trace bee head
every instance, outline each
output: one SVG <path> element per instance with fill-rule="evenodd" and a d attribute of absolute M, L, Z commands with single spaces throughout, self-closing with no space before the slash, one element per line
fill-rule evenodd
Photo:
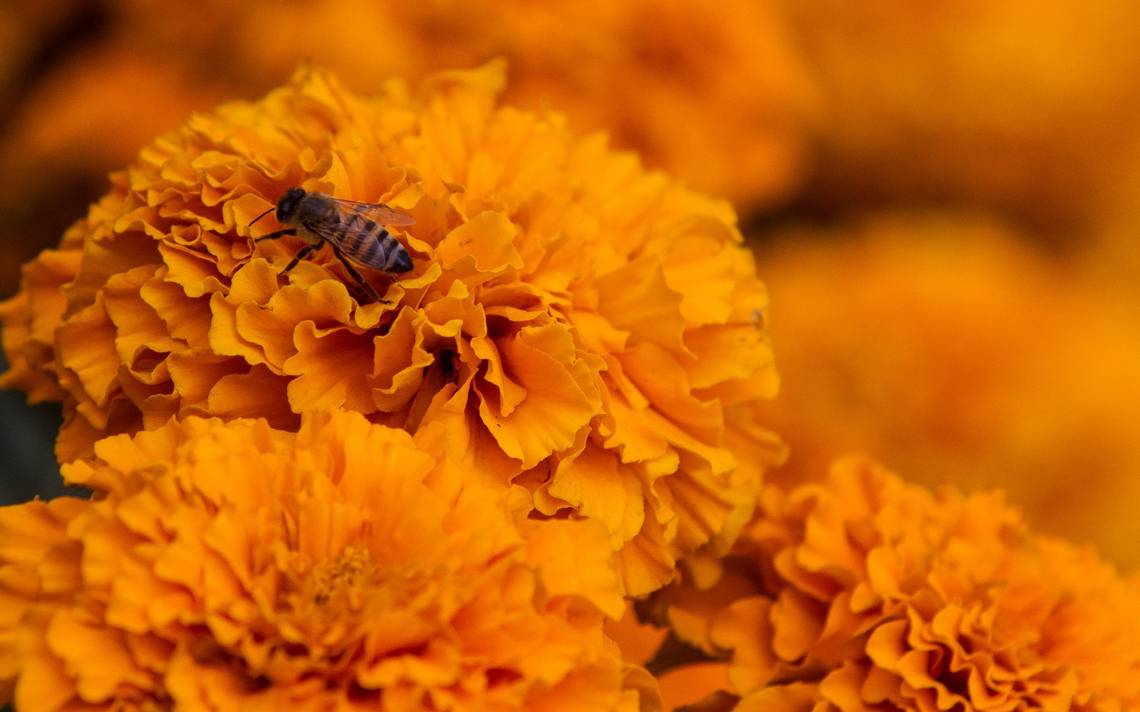
<path fill-rule="evenodd" d="M 276 210 L 276 218 L 278 222 L 284 224 L 290 222 L 296 213 L 301 201 L 306 194 L 306 191 L 298 187 L 294 187 L 287 190 L 282 196 L 277 203 Z"/>

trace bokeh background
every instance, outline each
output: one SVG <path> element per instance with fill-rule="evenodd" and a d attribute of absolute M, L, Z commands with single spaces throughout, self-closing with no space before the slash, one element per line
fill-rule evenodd
<path fill-rule="evenodd" d="M 108 172 L 127 165 L 144 145 L 188 116 L 230 99 L 255 97 L 282 83 L 302 61 L 331 67 L 355 90 L 368 90 L 396 74 L 413 79 L 440 69 L 470 67 L 501 55 L 510 63 L 509 103 L 564 112 L 581 131 L 606 130 L 616 144 L 734 204 L 772 295 L 771 321 L 784 388 L 769 417 L 791 446 L 791 458 L 772 478 L 789 482 L 822 477 L 831 458 L 856 449 L 869 452 L 913 481 L 1005 490 L 1039 530 L 1094 545 L 1127 572 L 1140 564 L 1140 4 L 1127 0 L 1078 3 L 1025 0 L 845 0 L 405 1 L 373 0 L 197 2 L 50 1 L 0 4 L 0 294 L 17 291 L 21 264 L 47 246 L 106 189 Z M 1 503 L 59 493 L 58 476 L 51 448 L 59 410 L 0 392 Z"/>

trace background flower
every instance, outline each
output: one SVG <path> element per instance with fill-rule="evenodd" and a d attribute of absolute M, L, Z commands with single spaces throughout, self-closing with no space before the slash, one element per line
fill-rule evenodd
<path fill-rule="evenodd" d="M 1129 157 L 1130 172 L 1120 183 L 1115 195 L 1100 217 L 1100 222 L 1090 241 L 1089 248 L 1081 252 L 1076 267 L 1085 277 L 1099 286 L 1104 292 L 1106 299 L 1125 304 L 1134 309 L 1140 308 L 1140 255 L 1138 237 L 1140 233 L 1140 135 L 1131 146 L 1121 146 L 1118 150 Z"/>
<path fill-rule="evenodd" d="M 95 500 L 67 498 L 0 508 L 0 594 L 4 602 L 0 631 L 0 677 L 14 684 L 15 702 L 22 709 L 167 705 L 208 709 L 266 708 L 477 709 L 649 709 L 654 702 L 622 679 L 644 681 L 635 670 L 624 672 L 617 647 L 602 634 L 602 611 L 621 614 L 620 585 L 605 553 L 605 533 L 589 522 L 528 523 L 517 531 L 502 489 L 459 485 L 454 468 L 422 451 L 405 432 L 369 424 L 361 415 L 345 413 L 308 418 L 297 435 L 273 430 L 262 420 L 217 421 L 192 418 L 131 437 L 101 440 L 95 460 L 66 467 L 68 480 L 94 488 Z M 590 582 L 567 572 L 591 552 L 603 553 Z"/>
<path fill-rule="evenodd" d="M 827 229 L 787 229 L 761 251 L 760 261 L 775 304 L 774 339 L 785 383 L 767 418 L 788 440 L 792 456 L 775 477 L 790 484 L 821 475 L 833 458 L 853 450 L 869 452 L 928 486 L 951 482 L 969 491 L 1001 487 L 1039 530 L 1095 545 L 1122 566 L 1140 564 L 1140 411 L 1133 405 L 1140 400 L 1140 326 L 1136 313 L 1097 284 L 1083 280 L 1036 253 L 1020 235 L 994 220 L 949 215 L 883 214 Z"/>
<path fill-rule="evenodd" d="M 838 461 L 826 482 L 786 490 L 768 485 L 757 514 L 722 567 L 719 577 L 702 582 L 699 576 L 661 592 L 657 604 L 679 636 L 714 655 L 728 658 L 729 691 L 743 698 L 741 709 L 849 709 L 881 705 L 894 709 L 1130 709 L 1140 703 L 1140 587 L 1121 579 L 1092 553 L 1054 539 L 1033 535 L 998 493 L 963 496 L 948 488 L 933 495 L 862 458 Z"/>
<path fill-rule="evenodd" d="M 558 116 L 539 116 L 495 105 L 504 78 L 499 64 L 481 70 L 440 75 L 417 92 L 393 82 L 376 98 L 352 94 L 323 72 L 306 72 L 259 103 L 233 103 L 196 117 L 147 148 L 55 250 L 27 267 L 26 289 L 1 309 L 12 370 L 4 379 L 38 399 L 63 397 L 66 419 L 56 448 L 62 462 L 85 454 L 97 436 L 159 426 L 173 415 L 258 416 L 279 427 L 295 428 L 299 413 L 342 407 L 441 442 L 455 456 L 492 464 L 499 480 L 527 485 L 536 511 L 549 517 L 570 511 L 605 523 L 630 593 L 646 593 L 672 577 L 675 558 L 707 544 L 725 547 L 749 513 L 761 470 L 780 455 L 779 443 L 755 421 L 756 403 L 774 393 L 776 380 L 764 327 L 766 296 L 727 204 L 692 193 L 661 174 L 645 172 L 633 156 L 609 150 L 602 136 L 576 140 Z M 300 263 L 282 286 L 278 274 L 302 244 L 293 238 L 253 247 L 248 223 L 296 185 L 346 198 L 386 202 L 413 215 L 417 223 L 398 235 L 412 252 L 414 271 L 398 276 L 367 271 L 385 301 L 364 300 L 331 253 Z"/>
<path fill-rule="evenodd" d="M 1027 0 L 963 0 L 914 3 L 898 0 L 869 4 L 835 0 L 777 1 L 787 20 L 793 47 L 800 53 L 820 94 L 821 116 L 813 142 L 815 153 L 801 197 L 814 211 L 830 212 L 903 205 L 954 205 L 998 211 L 1031 229 L 1034 237 L 1081 248 L 1092 240 L 1091 231 L 1135 163 L 1138 97 L 1132 81 L 1140 67 L 1140 8 L 1128 2 L 1108 2 L 1094 7 L 1062 3 L 1043 4 Z"/>

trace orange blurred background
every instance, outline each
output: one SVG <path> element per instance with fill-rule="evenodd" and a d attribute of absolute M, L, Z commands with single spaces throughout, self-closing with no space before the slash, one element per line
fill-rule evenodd
<path fill-rule="evenodd" d="M 996 0 L 852 3 L 841 0 L 700 0 L 403 2 L 362 0 L 159 3 L 141 0 L 5 3 L 0 14 L 0 286 L 5 297 L 18 289 L 19 265 L 50 244 L 106 189 L 106 173 L 127 164 L 144 144 L 191 114 L 228 99 L 258 97 L 306 61 L 331 67 L 354 89 L 365 90 L 394 74 L 416 78 L 436 69 L 472 66 L 499 55 L 510 61 L 509 103 L 566 112 L 577 129 L 608 131 L 616 144 L 736 205 L 772 294 L 771 322 L 784 386 L 770 417 L 792 446 L 789 463 L 772 477 L 789 481 L 820 476 L 828 459 L 852 449 L 868 451 L 915 481 L 1004 488 L 1040 530 L 1095 544 L 1126 569 L 1140 564 L 1140 95 L 1140 5 L 1121 0 L 1087 4 Z M 2 502 L 55 490 L 49 447 L 55 416 L 49 407 L 30 413 L 19 394 L 4 393 L 0 445 L 8 455 Z"/>

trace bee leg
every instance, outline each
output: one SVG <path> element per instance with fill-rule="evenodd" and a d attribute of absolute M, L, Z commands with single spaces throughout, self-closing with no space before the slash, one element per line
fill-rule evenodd
<path fill-rule="evenodd" d="M 297 233 L 296 229 L 292 228 L 287 228 L 258 237 L 254 241 L 255 243 L 260 241 L 278 239 L 285 236 L 295 236 Z"/>
<path fill-rule="evenodd" d="M 301 248 L 294 257 L 288 264 L 279 274 L 279 276 L 285 276 L 303 259 L 315 250 L 318 245 L 316 244 L 310 244 Z"/>
<path fill-rule="evenodd" d="M 378 292 L 374 289 L 352 265 L 336 247 L 332 246 L 333 251 L 351 277 L 364 289 L 374 301 L 387 304 L 386 300 L 382 299 Z"/>

